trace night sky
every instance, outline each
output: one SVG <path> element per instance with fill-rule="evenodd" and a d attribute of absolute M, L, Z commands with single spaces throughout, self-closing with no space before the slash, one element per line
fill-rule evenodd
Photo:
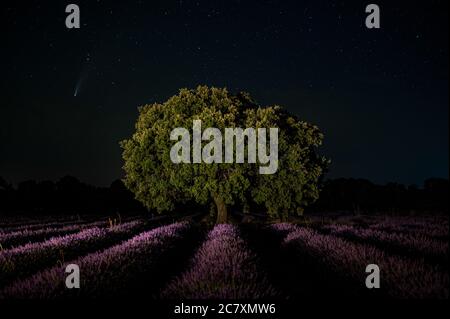
<path fill-rule="evenodd" d="M 14 183 L 28 179 L 56 179 L 68 173 L 95 185 L 107 185 L 123 175 L 121 152 L 118 142 L 132 135 L 139 105 L 164 101 L 184 87 L 193 88 L 200 84 L 229 88 L 231 92 L 248 91 L 262 105 L 280 104 L 305 120 L 316 123 L 326 135 L 322 153 L 333 160 L 328 177 L 362 177 L 381 184 L 390 181 L 420 185 L 428 177 L 448 177 L 448 1 L 372 1 L 381 7 L 381 30 L 365 29 L 365 6 L 372 2 L 348 1 L 187 1 L 72 1 L 14 1 L 2 3 L 1 24 L 0 176 Z M 65 7 L 71 3 L 79 4 L 81 12 L 81 29 L 67 29 Z"/>

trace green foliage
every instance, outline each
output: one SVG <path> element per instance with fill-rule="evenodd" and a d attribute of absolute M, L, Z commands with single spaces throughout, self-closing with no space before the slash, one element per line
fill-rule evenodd
<path fill-rule="evenodd" d="M 122 141 L 125 176 L 124 183 L 146 207 L 161 212 L 172 210 L 176 202 L 185 202 L 192 199 L 201 204 L 222 202 L 226 205 L 239 203 L 245 206 L 250 201 L 265 206 L 270 217 L 281 217 L 290 214 L 301 214 L 303 208 L 317 199 L 319 193 L 318 182 L 329 161 L 318 155 L 316 149 L 322 143 L 323 135 L 316 126 L 299 120 L 278 106 L 264 107 L 258 106 L 247 93 L 232 95 L 225 89 L 200 86 L 194 90 L 183 89 L 163 104 L 146 105 L 138 109 L 140 113 L 136 126 L 136 131 L 130 139 Z M 225 128 L 262 128 L 279 127 L 278 171 L 272 175 L 262 175 L 258 173 L 259 164 L 216 163 L 210 164 L 173 164 L 170 158 L 170 150 L 175 142 L 170 140 L 170 132 L 177 127 L 192 128 L 192 120 L 202 120 L 202 127 L 217 127 L 223 132 Z"/>

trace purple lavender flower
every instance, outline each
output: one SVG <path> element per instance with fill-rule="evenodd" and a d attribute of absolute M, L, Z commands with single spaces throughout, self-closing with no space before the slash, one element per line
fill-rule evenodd
<path fill-rule="evenodd" d="M 35 230 L 26 228 L 24 229 L 12 232 L 0 233 L 0 244 L 3 249 L 24 244 L 35 241 L 40 241 L 48 239 L 52 237 L 57 236 L 65 235 L 75 233 L 83 229 L 98 226 L 107 226 L 107 221 L 97 221 L 91 223 L 85 224 L 81 224 L 69 225 L 61 227 L 52 227 L 39 229 Z"/>
<path fill-rule="evenodd" d="M 176 223 L 167 226 L 163 226 L 140 234 L 123 243 L 104 250 L 89 254 L 74 261 L 69 262 L 65 264 L 73 263 L 79 265 L 81 273 L 81 289 L 67 289 L 65 285 L 65 266 L 56 266 L 40 272 L 24 280 L 17 281 L 0 292 L 0 299 L 8 298 L 21 299 L 45 299 L 79 297 L 104 297 L 109 294 L 113 294 L 121 290 L 131 277 L 136 277 L 152 268 L 160 255 L 165 251 L 169 249 L 175 240 L 180 239 L 182 234 L 188 227 L 188 223 Z"/>
<path fill-rule="evenodd" d="M 393 232 L 394 233 L 370 228 L 362 228 L 336 224 L 323 227 L 323 229 L 327 230 L 332 234 L 343 238 L 354 239 L 370 244 L 379 245 L 383 247 L 387 247 L 397 251 L 413 254 L 420 256 L 427 257 L 442 261 L 444 263 L 448 263 L 448 257 L 449 243 L 443 241 L 430 238 L 422 235 Z"/>
<path fill-rule="evenodd" d="M 369 227 L 374 230 L 378 230 L 397 233 L 413 235 L 418 235 L 434 239 L 447 240 L 448 242 L 449 234 L 449 223 L 447 218 L 437 218 L 433 219 L 429 218 L 417 218 L 413 219 L 403 218 L 390 218 L 378 222 L 371 225 Z"/>
<path fill-rule="evenodd" d="M 161 294 L 163 298 L 177 298 L 200 299 L 217 298 L 221 299 L 258 298 L 273 297 L 277 295 L 276 291 L 268 282 L 266 277 L 258 268 L 256 255 L 249 249 L 244 241 L 240 236 L 237 227 L 229 224 L 221 224 L 215 226 L 192 260 L 190 269 L 174 280 L 167 286 Z"/>
<path fill-rule="evenodd" d="M 143 221 L 133 221 L 110 228 L 100 228 L 96 227 L 87 229 L 77 233 L 58 237 L 54 237 L 46 241 L 42 242 L 31 243 L 11 249 L 0 251 L 0 288 L 15 278 L 19 278 L 32 273 L 45 267 L 52 266 L 58 262 L 62 263 L 66 260 L 70 260 L 83 254 L 104 248 L 121 240 L 132 234 L 143 227 Z"/>
<path fill-rule="evenodd" d="M 364 283 L 365 267 L 369 264 L 376 264 L 380 267 L 382 274 L 383 290 L 390 296 L 396 298 L 448 298 L 449 294 L 448 289 L 449 281 L 448 272 L 443 272 L 432 266 L 425 263 L 421 260 L 411 260 L 388 254 L 370 245 L 352 243 L 332 235 L 323 235 L 311 229 L 299 227 L 287 235 L 284 240 L 284 245 L 290 245 L 301 257 L 303 253 L 314 257 L 316 261 L 337 272 L 346 275 L 356 282 Z"/>

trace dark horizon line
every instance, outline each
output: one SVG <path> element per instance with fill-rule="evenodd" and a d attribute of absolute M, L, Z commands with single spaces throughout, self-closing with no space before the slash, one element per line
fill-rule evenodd
<path fill-rule="evenodd" d="M 115 182 L 124 180 L 120 177 L 114 179 L 108 184 L 103 185 L 95 183 L 89 182 L 84 181 L 78 177 L 74 175 L 69 174 L 65 174 L 55 179 L 35 179 L 31 178 L 18 181 L 11 181 L 0 175 L 0 187 L 2 186 L 3 182 L 11 186 L 16 190 L 20 183 L 33 181 L 37 183 L 48 182 L 56 183 L 62 179 L 66 177 L 75 178 L 79 182 L 88 186 L 92 186 L 98 188 L 109 188 Z M 346 180 L 353 180 L 366 181 L 374 185 L 380 186 L 384 186 L 392 184 L 397 185 L 401 185 L 407 187 L 416 187 L 419 189 L 423 189 L 426 181 L 433 180 L 438 180 L 449 181 L 449 177 L 445 177 L 431 176 L 426 178 L 420 183 L 407 183 L 391 181 L 387 181 L 383 183 L 375 182 L 369 178 L 359 177 L 346 177 L 342 176 L 340 177 L 327 177 L 323 179 L 323 183 L 327 181 Z"/>

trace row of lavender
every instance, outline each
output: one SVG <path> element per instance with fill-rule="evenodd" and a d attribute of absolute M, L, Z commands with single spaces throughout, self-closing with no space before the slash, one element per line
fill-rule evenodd
<path fill-rule="evenodd" d="M 12 216 L 7 216 L 0 217 L 0 229 L 28 226 L 40 224 L 51 223 L 55 223 L 74 222 L 79 220 L 82 218 L 78 215 L 73 215 L 66 217 L 44 216 L 37 218 L 18 216 L 10 217 Z"/>
<path fill-rule="evenodd" d="M 449 245 L 448 241 L 438 239 L 418 233 L 408 233 L 386 230 L 376 227 L 363 228 L 339 224 L 323 226 L 318 230 L 327 233 L 353 241 L 360 242 L 373 245 L 390 252 L 413 257 L 423 258 L 432 263 L 439 264 L 448 267 L 448 257 Z"/>
<path fill-rule="evenodd" d="M 139 218 L 139 216 L 129 216 L 123 217 L 119 215 L 114 215 L 111 217 L 104 217 L 94 218 L 91 216 L 84 218 L 77 216 L 72 216 L 68 218 L 63 219 L 55 218 L 45 218 L 41 220 L 36 220 L 20 223 L 5 223 L 0 226 L 0 234 L 15 232 L 26 230 L 30 231 L 48 228 L 58 228 L 66 226 L 90 224 L 96 222 L 107 224 L 115 224 L 134 220 Z"/>
<path fill-rule="evenodd" d="M 65 285 L 66 274 L 65 269 L 66 264 L 58 265 L 39 272 L 26 279 L 17 281 L 0 292 L 0 299 L 18 298 L 23 299 L 47 299 L 81 297 L 105 297 L 118 295 L 133 279 L 138 280 L 152 269 L 158 262 L 159 257 L 176 243 L 182 239 L 184 234 L 189 227 L 187 223 L 176 223 L 144 232 L 120 244 L 111 247 L 105 250 L 92 253 L 71 262 L 76 264 L 84 271 L 81 280 L 82 289 L 67 289 Z M 67 241 L 66 237 L 61 241 Z"/>
<path fill-rule="evenodd" d="M 369 225 L 371 229 L 397 233 L 404 234 L 418 235 L 431 238 L 433 239 L 446 240 L 448 241 L 449 237 L 449 225 L 448 218 L 411 218 L 406 220 L 399 218 L 391 218 L 379 221 L 376 223 Z"/>
<path fill-rule="evenodd" d="M 45 225 L 37 229 L 31 228 L 23 228 L 19 230 L 10 231 L 6 231 L 0 232 L 0 249 L 4 249 L 11 248 L 15 246 L 19 246 L 31 242 L 42 241 L 48 239 L 52 237 L 66 235 L 75 233 L 87 228 L 107 226 L 109 222 L 105 221 L 94 221 L 96 222 L 84 223 L 77 223 L 65 225 L 51 226 L 50 227 Z"/>
<path fill-rule="evenodd" d="M 142 222 L 133 222 L 110 228 L 95 227 L 59 237 L 40 243 L 32 243 L 0 252 L 0 283 L 11 284 L 0 292 L 0 298 L 34 298 L 101 297 L 115 296 L 132 281 L 141 278 L 157 265 L 160 257 L 182 239 L 188 227 L 187 223 L 178 223 L 142 233 L 121 244 L 116 244 L 142 230 Z M 392 297 L 409 298 L 448 297 L 448 273 L 426 259 L 400 257 L 395 250 L 383 249 L 393 247 L 401 251 L 411 251 L 420 256 L 438 256 L 448 261 L 448 243 L 441 241 L 441 245 L 435 246 L 434 239 L 425 236 L 418 241 L 413 236 L 396 232 L 387 232 L 376 228 L 374 223 L 369 227 L 362 228 L 339 225 L 326 226 L 317 231 L 288 224 L 275 224 L 274 229 L 285 236 L 282 249 L 289 248 L 294 252 L 292 258 L 310 256 L 319 264 L 333 272 L 348 277 L 356 284 L 364 285 L 365 265 L 372 263 L 378 264 L 383 272 L 383 292 Z M 162 298 L 222 298 L 227 299 L 276 297 L 281 295 L 269 282 L 258 258 L 243 239 L 237 226 L 229 225 L 217 225 L 209 234 L 192 259 L 189 268 L 171 281 L 161 293 Z M 73 261 L 83 269 L 82 290 L 69 290 L 64 287 L 65 278 L 64 265 L 75 258 L 79 258 Z M 30 275 L 39 272 L 21 281 L 12 280 Z"/>
<path fill-rule="evenodd" d="M 342 216 L 332 219 L 323 218 L 321 219 L 316 218 L 311 219 L 318 224 L 322 224 L 327 221 L 331 224 L 339 224 L 367 228 L 401 234 L 419 235 L 435 239 L 445 240 L 449 240 L 449 219 L 445 216 L 422 216 L 418 217 L 412 216 Z"/>
<path fill-rule="evenodd" d="M 387 296 L 397 298 L 448 298 L 449 294 L 448 288 L 449 282 L 448 272 L 430 264 L 421 259 L 410 259 L 400 257 L 394 254 L 390 254 L 369 244 L 351 242 L 333 235 L 322 234 L 310 228 L 300 227 L 289 224 L 278 224 L 273 226 L 274 230 L 284 235 L 283 245 L 292 249 L 298 258 L 311 257 L 319 264 L 330 271 L 350 279 L 354 284 L 363 286 L 365 282 L 365 269 L 368 264 L 377 264 L 382 271 L 383 285 L 383 291 Z"/>
<path fill-rule="evenodd" d="M 144 229 L 145 223 L 138 220 L 107 228 L 92 227 L 74 234 L 54 237 L 44 242 L 36 242 L 10 249 L 0 251 L 0 287 L 4 286 L 13 280 L 24 277 L 44 268 L 68 261 L 91 252 L 108 247 L 130 237 L 135 234 Z"/>
<path fill-rule="evenodd" d="M 13 226 L 8 226 L 0 227 L 0 233 L 4 234 L 6 233 L 17 232 L 23 230 L 37 230 L 45 228 L 54 228 L 67 226 L 71 225 L 82 224 L 88 223 L 88 222 L 80 219 L 80 220 L 59 221 L 37 222 L 29 224 L 24 224 Z"/>
<path fill-rule="evenodd" d="M 250 250 L 246 242 L 241 237 L 238 227 L 234 225 L 222 224 L 214 227 L 191 261 L 190 267 L 182 274 L 169 283 L 160 296 L 164 298 L 175 299 L 253 299 L 275 297 L 279 295 L 269 282 L 265 273 L 261 270 L 259 261 L 255 253 Z"/>

